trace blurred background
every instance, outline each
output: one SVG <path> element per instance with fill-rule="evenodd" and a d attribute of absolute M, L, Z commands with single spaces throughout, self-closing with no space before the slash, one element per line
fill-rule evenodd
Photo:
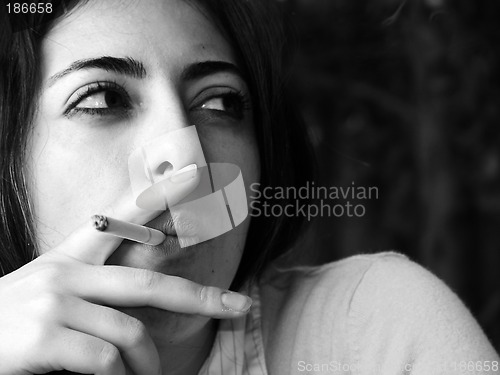
<path fill-rule="evenodd" d="M 498 352 L 500 348 L 500 98 L 499 66 L 500 62 L 500 2 L 496 0 L 283 0 L 282 3 L 295 25 L 300 50 L 292 63 L 303 112 L 307 120 L 319 163 L 319 186 L 376 186 L 379 191 L 379 198 L 363 202 L 367 211 L 363 217 L 322 217 L 313 221 L 309 234 L 302 245 L 304 259 L 311 263 L 323 263 L 356 254 L 395 250 L 405 254 L 437 275 L 462 299 L 479 322 Z"/>

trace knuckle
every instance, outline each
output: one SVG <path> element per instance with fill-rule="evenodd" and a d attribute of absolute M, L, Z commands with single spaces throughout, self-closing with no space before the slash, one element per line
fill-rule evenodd
<path fill-rule="evenodd" d="M 39 272 L 37 285 L 44 289 L 48 289 L 52 288 L 57 285 L 58 285 L 61 280 L 61 271 L 59 266 L 55 264 L 46 264 Z"/>
<path fill-rule="evenodd" d="M 145 342 L 148 336 L 148 332 L 146 326 L 139 320 L 135 318 L 129 317 L 125 323 L 125 331 L 127 336 L 128 346 L 131 347 L 135 347 L 140 345 Z"/>
<path fill-rule="evenodd" d="M 65 300 L 64 296 L 58 294 L 52 293 L 45 293 L 38 296 L 35 301 L 35 310 L 37 313 L 37 315 L 48 320 L 55 319 L 63 309 L 64 304 Z"/>
<path fill-rule="evenodd" d="M 155 272 L 145 269 L 136 269 L 135 272 L 134 276 L 136 284 L 140 289 L 151 290 L 156 286 L 159 280 L 159 275 Z"/>
<path fill-rule="evenodd" d="M 102 370 L 109 370 L 114 369 L 118 365 L 121 360 L 120 353 L 116 347 L 111 344 L 104 344 L 100 349 L 97 360 Z"/>
<path fill-rule="evenodd" d="M 199 285 L 196 287 L 197 291 L 196 291 L 198 298 L 198 303 L 200 312 L 210 311 L 214 306 L 214 302 L 216 298 L 217 292 L 217 288 L 208 286 Z"/>
<path fill-rule="evenodd" d="M 198 291 L 199 301 L 201 305 L 206 305 L 209 299 L 210 288 L 206 286 L 202 285 L 198 286 Z"/>
<path fill-rule="evenodd" d="M 29 336 L 24 338 L 26 344 L 27 352 L 31 353 L 35 356 L 39 353 L 50 344 L 53 339 L 55 332 L 55 327 L 39 323 L 41 324 L 33 324 L 30 328 L 29 332 L 30 332 Z"/>

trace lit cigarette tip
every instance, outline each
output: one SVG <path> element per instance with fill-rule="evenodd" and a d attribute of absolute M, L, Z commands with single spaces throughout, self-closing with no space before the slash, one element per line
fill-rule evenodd
<path fill-rule="evenodd" d="M 166 235 L 162 232 L 158 230 L 140 225 L 135 224 L 100 215 L 92 215 L 91 220 L 92 226 L 97 230 L 103 232 L 122 238 L 145 244 L 156 246 L 162 243 L 166 239 Z"/>

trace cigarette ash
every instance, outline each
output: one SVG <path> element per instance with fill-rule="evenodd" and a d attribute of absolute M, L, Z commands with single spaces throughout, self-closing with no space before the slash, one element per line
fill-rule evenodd
<path fill-rule="evenodd" d="M 107 217 L 102 215 L 93 215 L 91 218 L 93 227 L 98 230 L 101 231 L 105 231 L 108 225 Z"/>

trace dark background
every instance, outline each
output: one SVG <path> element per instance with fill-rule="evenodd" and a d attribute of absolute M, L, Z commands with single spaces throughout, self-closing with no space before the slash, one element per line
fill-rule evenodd
<path fill-rule="evenodd" d="M 499 352 L 500 346 L 500 93 L 498 69 L 500 61 L 500 0 L 282 0 L 296 28 L 300 49 L 293 63 L 296 84 L 304 114 L 307 120 L 319 163 L 321 186 L 377 186 L 380 199 L 362 202 L 366 207 L 366 215 L 361 218 L 322 217 L 315 220 L 303 245 L 302 257 L 313 264 L 331 261 L 355 254 L 392 250 L 402 252 L 440 277 L 465 302 Z"/>

